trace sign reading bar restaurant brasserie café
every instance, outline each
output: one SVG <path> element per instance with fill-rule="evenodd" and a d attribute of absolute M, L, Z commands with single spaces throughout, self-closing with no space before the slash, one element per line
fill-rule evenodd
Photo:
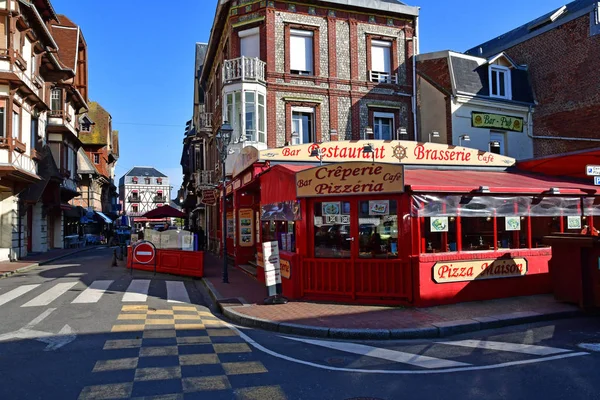
<path fill-rule="evenodd" d="M 311 155 L 315 149 L 320 151 L 324 163 L 370 161 L 393 164 L 432 165 L 449 165 L 503 167 L 511 166 L 515 164 L 514 158 L 504 156 L 475 149 L 428 142 L 422 143 L 411 141 L 404 141 L 360 140 L 358 141 L 335 141 L 318 144 L 306 144 L 269 149 L 260 151 L 260 161 L 318 162 L 318 158 Z M 373 152 L 369 153 L 364 152 L 365 145 L 371 145 Z"/>
<path fill-rule="evenodd" d="M 491 279 L 517 277 L 526 275 L 527 271 L 527 260 L 523 258 L 504 258 L 501 259 L 462 261 L 438 262 L 433 266 L 433 280 L 437 283 L 446 283 Z"/>
<path fill-rule="evenodd" d="M 312 197 L 324 195 L 330 196 L 343 195 L 402 193 L 404 189 L 404 170 L 402 165 L 386 164 L 375 164 L 368 162 L 353 162 L 324 165 L 296 173 L 296 187 L 297 197 Z"/>
<path fill-rule="evenodd" d="M 477 112 L 472 112 L 472 126 L 478 128 L 494 128 L 511 131 L 519 132 L 523 132 L 523 118 L 511 116 Z"/>

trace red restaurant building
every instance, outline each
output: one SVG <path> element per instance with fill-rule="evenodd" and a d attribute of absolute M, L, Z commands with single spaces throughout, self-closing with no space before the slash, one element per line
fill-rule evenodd
<path fill-rule="evenodd" d="M 280 252 L 283 295 L 291 299 L 321 300 L 373 304 L 423 306 L 552 292 L 549 268 L 552 250 L 542 239 L 553 232 L 580 232 L 584 225 L 593 225 L 593 219 L 600 214 L 600 199 L 595 186 L 578 181 L 531 173 L 518 168 L 515 159 L 474 149 L 431 143 L 368 140 L 307 144 L 264 150 L 246 147 L 235 162 L 225 201 L 227 218 L 228 255 L 231 263 L 263 280 L 262 242 L 277 241 Z"/>

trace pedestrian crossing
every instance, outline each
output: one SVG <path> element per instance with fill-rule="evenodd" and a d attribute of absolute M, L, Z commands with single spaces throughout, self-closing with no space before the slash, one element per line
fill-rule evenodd
<path fill-rule="evenodd" d="M 9 289 L 0 289 L 0 309 L 4 306 L 10 306 L 16 304 L 23 308 L 31 308 L 49 306 L 60 302 L 78 305 L 99 303 L 109 291 L 122 292 L 120 301 L 124 303 L 146 303 L 149 296 L 167 299 L 167 303 L 191 303 L 189 292 L 185 282 L 179 281 L 166 281 L 158 280 L 151 286 L 152 280 L 148 279 L 133 279 L 128 284 L 127 288 L 123 291 L 123 282 L 111 280 L 95 280 L 86 287 L 82 281 L 74 281 L 45 284 L 28 284 Z M 80 292 L 74 298 L 73 292 Z"/>

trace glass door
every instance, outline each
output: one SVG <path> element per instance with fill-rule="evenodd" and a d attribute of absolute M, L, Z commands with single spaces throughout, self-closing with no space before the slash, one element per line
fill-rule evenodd
<path fill-rule="evenodd" d="M 396 200 L 362 200 L 358 202 L 358 220 L 359 230 L 357 252 L 358 250 L 358 258 L 365 259 L 393 259 L 398 258 L 398 208 Z"/>
<path fill-rule="evenodd" d="M 355 240 L 351 224 L 352 220 L 351 213 L 354 207 L 350 201 L 315 201 L 314 204 L 313 222 L 314 226 L 314 258 L 328 258 L 347 259 L 351 258 L 353 251 L 352 245 Z"/>

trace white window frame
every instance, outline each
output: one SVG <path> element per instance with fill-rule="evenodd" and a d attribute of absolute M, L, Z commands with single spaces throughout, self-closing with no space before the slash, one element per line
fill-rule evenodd
<path fill-rule="evenodd" d="M 508 99 L 512 99 L 511 80 L 511 72 L 510 68 L 503 66 L 494 64 L 489 66 L 489 83 L 490 97 Z M 492 78 L 494 73 L 504 73 L 504 86 L 505 94 L 504 96 L 500 95 L 501 91 L 500 92 L 501 86 L 500 79 L 497 79 L 496 84 L 496 94 L 494 94 L 493 80 Z"/>
<path fill-rule="evenodd" d="M 100 164 L 100 154 L 98 153 L 94 153 L 93 156 L 94 160 L 94 164 Z"/>
<path fill-rule="evenodd" d="M 240 55 L 245 57 L 256 58 L 260 58 L 260 44 L 259 27 L 254 27 L 256 28 L 249 29 L 242 31 L 238 32 L 238 36 L 240 41 Z M 243 49 L 244 49 L 243 42 L 245 41 L 250 42 L 248 41 L 253 40 L 252 44 L 256 47 L 254 48 L 256 55 L 251 55 L 249 56 L 244 54 Z"/>
<path fill-rule="evenodd" d="M 392 73 L 392 41 L 376 40 L 371 40 L 371 71 L 369 71 L 369 80 L 373 82 L 386 83 L 397 83 L 396 75 Z M 383 64 L 383 68 L 375 69 L 376 64 L 375 53 L 374 49 L 377 48 L 387 49 L 388 55 L 388 60 L 379 60 L 379 64 Z M 382 71 L 378 69 L 383 69 Z"/>
<path fill-rule="evenodd" d="M 301 75 L 310 76 L 314 75 L 314 68 L 315 70 L 314 61 L 314 31 L 308 30 L 290 29 L 290 47 L 289 51 L 290 57 L 290 72 L 297 75 Z M 304 47 L 304 69 L 296 68 L 301 61 L 295 59 L 294 55 L 299 56 L 301 49 L 296 48 L 293 43 L 293 37 L 301 38 L 299 37 L 305 38 L 310 37 L 310 49 L 307 49 L 307 46 Z M 307 43 L 306 39 L 304 43 Z"/>
<path fill-rule="evenodd" d="M 316 120 L 315 115 L 316 115 L 314 107 L 292 107 L 291 111 L 292 117 L 292 121 L 290 121 L 292 130 L 291 145 L 312 143 L 316 141 Z M 311 125 L 312 132 L 308 132 L 308 137 L 314 139 L 305 143 L 303 139 L 304 133 L 303 128 L 301 123 L 299 126 L 299 132 L 295 132 L 294 127 L 294 113 L 310 114 L 311 118 L 312 126 Z"/>
<path fill-rule="evenodd" d="M 491 152 L 491 142 L 496 141 L 498 141 L 500 145 L 500 147 L 499 145 L 500 151 L 499 155 L 503 155 L 506 156 L 507 154 L 506 143 L 506 134 L 503 132 L 491 131 L 490 134 L 490 141 L 489 139 L 490 144 L 488 146 L 488 151 Z"/>
<path fill-rule="evenodd" d="M 391 119 L 392 123 L 390 133 L 390 139 L 388 140 L 395 140 L 395 117 L 394 113 L 382 112 L 374 112 L 373 115 L 373 131 L 374 139 L 377 140 L 384 140 L 380 137 L 377 137 L 375 131 L 375 120 L 376 118 L 387 119 Z"/>
<path fill-rule="evenodd" d="M 238 90 L 225 93 L 223 97 L 223 120 L 230 123 L 234 130 L 232 139 L 232 143 L 242 142 L 257 143 L 262 143 L 266 144 L 267 124 L 266 106 L 267 96 L 266 92 L 259 90 Z M 254 93 L 254 135 L 249 138 L 246 131 L 246 108 L 248 103 L 246 101 L 246 93 Z M 239 113 L 236 112 L 236 95 L 240 96 L 240 104 Z M 258 104 L 259 95 L 263 97 L 264 101 L 263 105 Z M 261 131 L 261 118 L 264 123 Z M 229 102 L 229 98 L 231 98 L 232 103 Z"/>
<path fill-rule="evenodd" d="M 12 118 L 12 137 L 20 140 L 20 116 L 19 112 L 18 112 L 13 109 Z"/>
<path fill-rule="evenodd" d="M 52 112 L 53 111 L 61 111 L 63 110 L 62 93 L 62 89 L 58 88 L 54 88 L 52 89 L 51 90 L 51 99 L 50 104 Z M 57 109 L 53 108 L 54 102 L 55 101 L 59 102 L 58 103 L 59 108 Z"/>

